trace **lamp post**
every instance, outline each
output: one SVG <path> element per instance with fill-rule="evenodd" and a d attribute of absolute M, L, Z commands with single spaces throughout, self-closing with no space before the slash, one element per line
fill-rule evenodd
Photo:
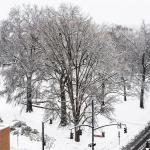
<path fill-rule="evenodd" d="M 42 150 L 44 150 L 45 143 L 44 145 L 45 142 L 44 135 L 44 122 L 42 122 Z"/>
<path fill-rule="evenodd" d="M 46 145 L 44 135 L 44 124 L 49 121 L 50 121 L 50 124 L 52 124 L 52 119 L 51 118 L 49 119 L 44 122 L 42 122 L 42 150 L 44 150 L 44 146 Z"/>
<path fill-rule="evenodd" d="M 95 147 L 94 142 L 94 104 L 92 99 L 92 150 L 94 150 L 94 145 Z"/>

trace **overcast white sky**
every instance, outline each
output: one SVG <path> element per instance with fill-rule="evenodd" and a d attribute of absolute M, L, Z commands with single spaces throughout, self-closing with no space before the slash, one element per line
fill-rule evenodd
<path fill-rule="evenodd" d="M 133 25 L 137 26 L 141 24 L 142 20 L 145 20 L 146 23 L 150 23 L 150 0 L 1 0 L 0 7 L 0 19 L 6 18 L 9 12 L 12 7 L 24 4 L 36 4 L 40 6 L 44 6 L 47 5 L 56 8 L 62 3 L 71 3 L 71 4 L 80 6 L 81 10 L 92 17 L 93 17 L 96 22 L 101 24 L 102 23 L 107 23 L 112 24 L 112 23 L 124 25 Z"/>

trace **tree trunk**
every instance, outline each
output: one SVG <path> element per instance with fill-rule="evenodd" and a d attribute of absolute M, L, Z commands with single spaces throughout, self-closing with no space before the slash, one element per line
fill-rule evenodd
<path fill-rule="evenodd" d="M 105 105 L 104 99 L 105 97 L 105 82 L 103 80 L 102 84 L 102 88 L 101 95 L 102 106 Z"/>
<path fill-rule="evenodd" d="M 142 60 L 142 78 L 141 87 L 140 100 L 140 108 L 144 108 L 144 91 L 145 87 L 144 89 L 145 80 L 146 72 L 145 59 L 145 53 L 143 53 Z"/>
<path fill-rule="evenodd" d="M 67 119 L 66 104 L 65 89 L 65 84 L 63 80 L 63 74 L 62 77 L 60 79 L 60 85 L 61 99 L 61 120 L 60 125 L 62 126 L 66 126 L 67 124 Z"/>
<path fill-rule="evenodd" d="M 80 136 L 77 128 L 75 128 L 75 140 L 76 142 L 80 142 Z"/>
<path fill-rule="evenodd" d="M 123 86 L 123 91 L 124 101 L 127 101 L 126 90 L 126 82 L 123 76 L 120 78 L 122 78 Z"/>
<path fill-rule="evenodd" d="M 78 131 L 78 127 L 76 127 L 78 124 L 78 120 L 76 115 L 75 124 L 75 140 L 76 142 L 80 142 L 80 136 Z"/>
<path fill-rule="evenodd" d="M 27 105 L 26 112 L 32 112 L 33 111 L 32 106 L 32 85 L 31 84 L 32 76 L 28 76 L 27 79 Z"/>

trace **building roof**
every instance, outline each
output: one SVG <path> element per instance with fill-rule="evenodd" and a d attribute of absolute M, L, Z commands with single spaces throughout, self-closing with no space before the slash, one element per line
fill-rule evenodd
<path fill-rule="evenodd" d="M 8 125 L 4 124 L 0 124 L 0 130 L 2 130 L 9 127 Z"/>

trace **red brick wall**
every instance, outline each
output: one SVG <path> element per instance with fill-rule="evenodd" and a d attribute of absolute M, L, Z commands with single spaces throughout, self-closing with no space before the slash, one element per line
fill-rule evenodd
<path fill-rule="evenodd" d="M 10 150 L 10 131 L 9 127 L 7 128 L 3 128 L 5 129 L 0 130 L 0 150 Z"/>

